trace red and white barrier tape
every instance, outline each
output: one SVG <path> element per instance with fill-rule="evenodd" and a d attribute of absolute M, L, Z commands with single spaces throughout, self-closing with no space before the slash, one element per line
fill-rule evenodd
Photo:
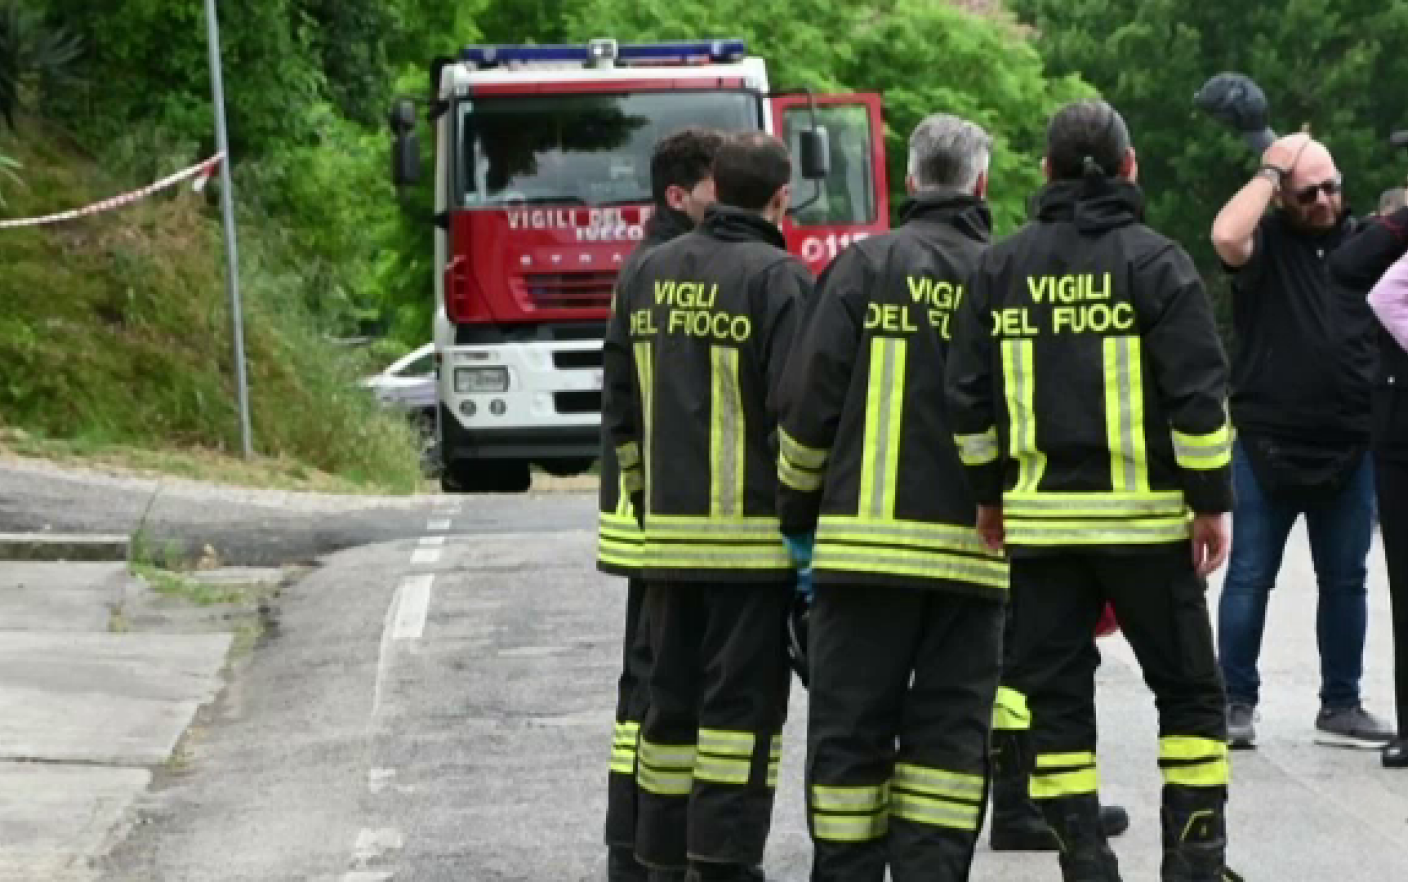
<path fill-rule="evenodd" d="M 194 188 L 200 191 L 219 166 L 224 154 L 218 153 L 209 159 L 169 176 L 141 189 L 81 208 L 41 217 L 0 220 L 0 230 L 47 225 L 71 220 L 119 208 L 139 201 L 159 191 L 173 186 L 193 177 L 197 178 Z"/>

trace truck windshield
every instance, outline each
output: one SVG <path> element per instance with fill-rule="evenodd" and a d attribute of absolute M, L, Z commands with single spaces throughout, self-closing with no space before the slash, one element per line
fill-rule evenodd
<path fill-rule="evenodd" d="M 650 157 L 656 141 L 679 128 L 694 124 L 725 130 L 749 130 L 761 128 L 760 96 L 745 92 L 674 91 L 655 93 L 485 96 L 467 99 L 458 105 L 458 203 L 466 208 L 497 207 L 525 204 L 605 205 L 651 202 Z"/>

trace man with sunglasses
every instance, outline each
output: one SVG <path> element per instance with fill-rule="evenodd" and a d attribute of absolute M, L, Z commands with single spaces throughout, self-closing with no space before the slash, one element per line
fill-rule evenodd
<path fill-rule="evenodd" d="M 1344 202 L 1342 177 L 1326 147 L 1302 132 L 1279 139 L 1267 150 L 1255 175 L 1222 209 L 1212 227 L 1212 242 L 1232 280 L 1232 310 L 1235 339 L 1230 410 L 1238 435 L 1234 456 L 1233 544 L 1219 609 L 1219 658 L 1227 688 L 1229 743 L 1235 748 L 1253 747 L 1259 684 L 1257 665 L 1268 605 L 1290 529 L 1303 514 L 1313 551 L 1319 591 L 1317 631 L 1322 676 L 1317 741 L 1364 746 L 1380 745 L 1392 738 L 1392 729 L 1362 707 L 1360 692 L 1367 619 L 1366 563 L 1374 522 L 1373 475 L 1369 456 L 1370 396 L 1375 366 L 1373 318 L 1362 295 L 1332 282 L 1326 260 L 1357 225 Z"/>

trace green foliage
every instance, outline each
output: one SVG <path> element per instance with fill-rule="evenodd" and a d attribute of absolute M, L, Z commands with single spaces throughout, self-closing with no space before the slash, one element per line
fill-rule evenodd
<path fill-rule="evenodd" d="M 734 36 L 746 38 L 752 53 L 766 58 L 774 90 L 809 88 L 815 91 L 879 91 L 884 95 L 892 205 L 902 203 L 909 133 L 924 116 L 936 112 L 954 113 L 981 123 L 995 138 L 991 196 L 997 230 L 1009 231 L 1026 216 L 1026 199 L 1039 181 L 1040 148 L 1045 119 L 1061 104 L 1093 94 L 1075 75 L 1049 79 L 1035 50 L 1006 18 L 972 15 L 940 0 L 885 0 L 863 4 L 845 4 L 822 0 L 721 0 L 708 4 L 686 4 L 665 0 L 587 0 L 570 15 L 569 38 L 578 40 L 607 34 L 622 40 L 675 39 Z"/>
<path fill-rule="evenodd" d="M 1056 72 L 1079 72 L 1123 112 L 1131 128 L 1140 162 L 1140 176 L 1150 198 L 1150 219 L 1189 248 L 1209 275 L 1218 268 L 1208 239 L 1213 216 L 1258 164 L 1240 139 L 1192 108 L 1191 97 L 1208 77 L 1223 70 L 1241 70 L 1263 86 L 1271 103 L 1273 127 L 1284 134 L 1307 126 L 1330 147 L 1345 174 L 1351 201 L 1362 212 L 1373 209 L 1382 189 L 1402 182 L 1402 166 L 1385 144 L 1388 133 L 1408 123 L 1408 92 L 1396 85 L 1408 81 L 1408 5 L 1370 0 L 1286 0 L 1238 5 L 1207 0 L 1015 0 L 1014 6 L 1039 32 L 1042 53 Z"/>
<path fill-rule="evenodd" d="M 19 185 L 23 182 L 16 172 L 22 167 L 19 161 L 0 153 L 0 183 L 7 182 Z M 0 189 L 0 210 L 7 207 L 3 189 Z"/>
<path fill-rule="evenodd" d="M 16 115 L 26 99 L 37 93 L 64 83 L 69 79 L 72 65 L 82 52 L 82 42 L 77 36 L 63 29 L 48 26 L 36 11 L 18 0 L 0 0 L 0 116 L 13 129 Z"/>

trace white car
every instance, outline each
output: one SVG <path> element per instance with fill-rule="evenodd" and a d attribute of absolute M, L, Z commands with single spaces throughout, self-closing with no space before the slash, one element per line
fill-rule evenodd
<path fill-rule="evenodd" d="M 362 379 L 359 385 L 372 390 L 381 404 L 404 410 L 411 414 L 429 413 L 433 417 L 437 404 L 436 370 L 434 344 L 426 344 L 398 360 L 379 373 Z"/>

